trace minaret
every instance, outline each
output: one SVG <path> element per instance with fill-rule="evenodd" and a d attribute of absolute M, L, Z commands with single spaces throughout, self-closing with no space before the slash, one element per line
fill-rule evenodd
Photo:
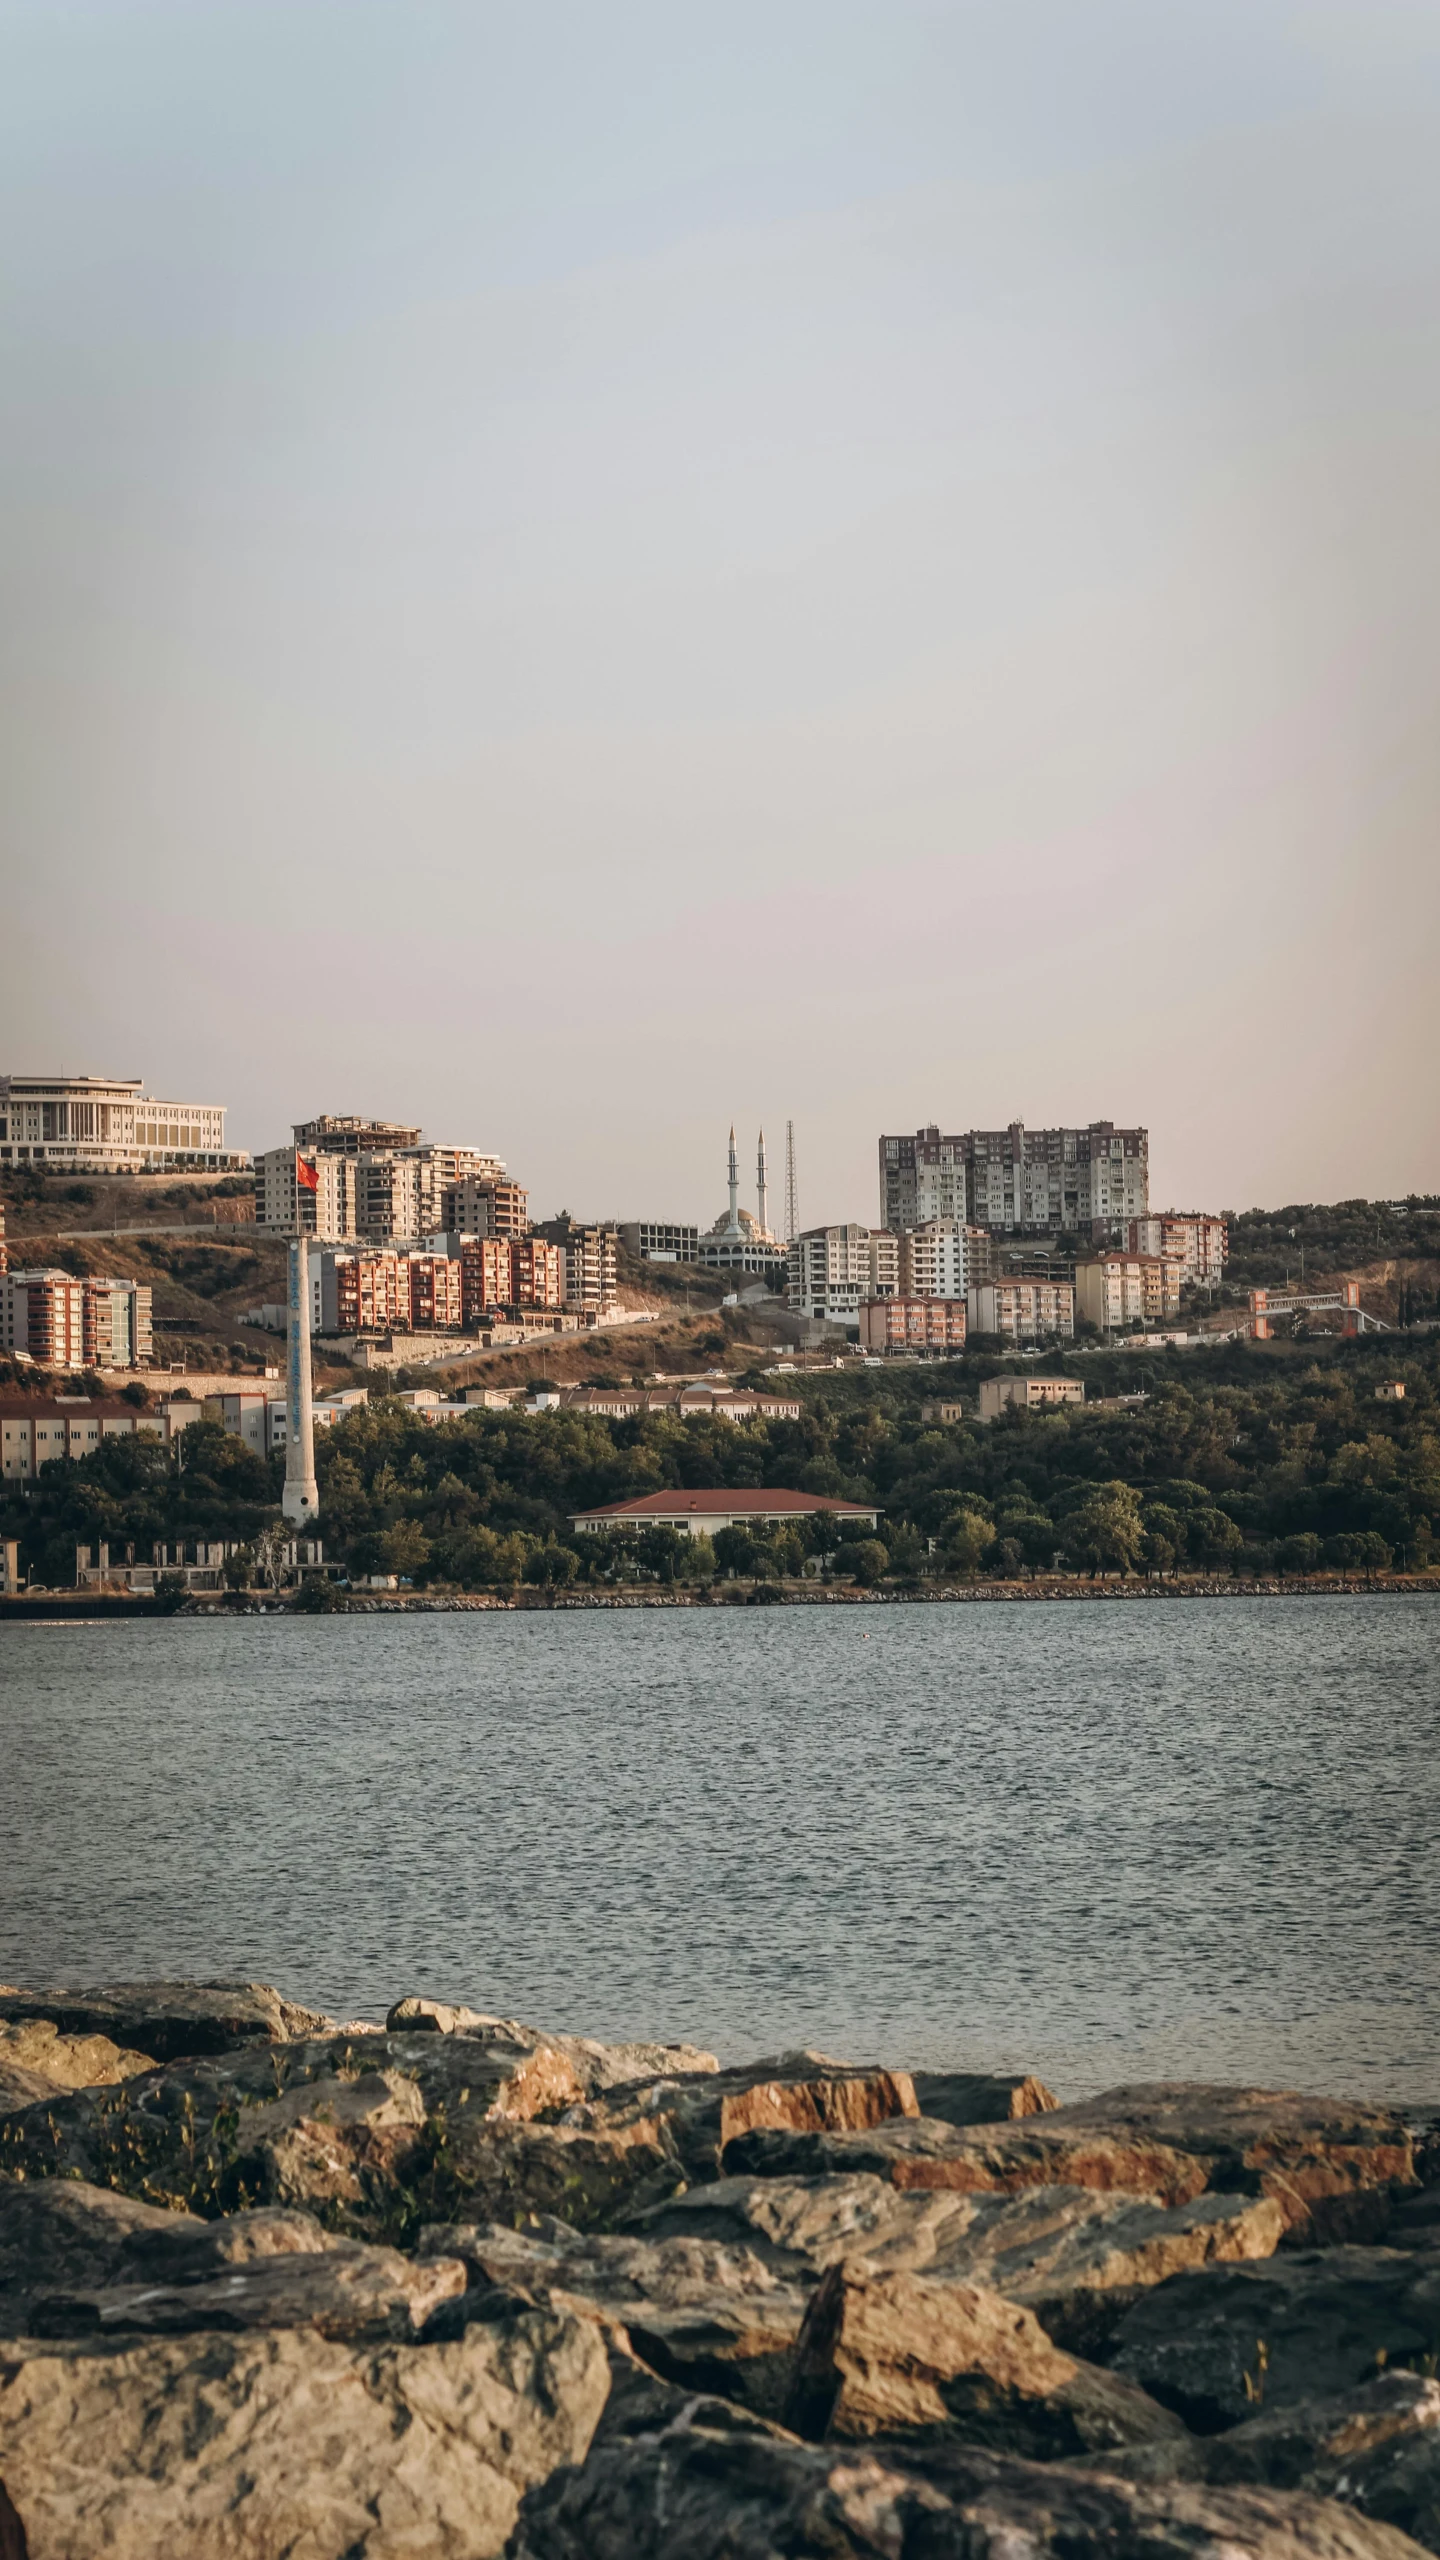
<path fill-rule="evenodd" d="M 757 1172 L 758 1220 L 761 1235 L 768 1233 L 767 1204 L 767 1176 L 764 1132 L 761 1128 L 758 1141 Z"/>
<path fill-rule="evenodd" d="M 729 1184 L 729 1215 L 728 1234 L 733 1237 L 739 1234 L 738 1215 L 738 1162 L 734 1127 L 732 1123 L 729 1138 L 728 1176 Z"/>
<path fill-rule="evenodd" d="M 287 1425 L 286 1468 L 282 1502 L 284 1518 L 299 1527 L 315 1519 L 319 1506 L 314 1462 L 310 1333 L 310 1287 L 307 1237 L 301 1232 L 289 1245 L 287 1360 Z"/>

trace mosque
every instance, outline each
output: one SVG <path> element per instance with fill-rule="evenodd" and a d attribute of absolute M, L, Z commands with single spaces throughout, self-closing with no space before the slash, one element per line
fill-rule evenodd
<path fill-rule="evenodd" d="M 786 1248 L 770 1230 L 767 1220 L 767 1174 L 764 1132 L 759 1133 L 757 1157 L 758 1217 L 738 1206 L 738 1166 L 734 1126 L 730 1129 L 728 1165 L 729 1207 L 699 1238 L 696 1258 L 700 1267 L 747 1276 L 775 1277 L 785 1268 Z"/>

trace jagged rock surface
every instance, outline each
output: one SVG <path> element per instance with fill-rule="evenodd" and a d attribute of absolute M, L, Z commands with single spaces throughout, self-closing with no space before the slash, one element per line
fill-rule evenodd
<path fill-rule="evenodd" d="M 938 2449 L 917 2462 L 847 2447 L 799 2445 L 756 2430 L 722 2429 L 680 2421 L 659 2432 L 599 2440 L 582 2469 L 558 2473 L 527 2497 L 507 2560 L 751 2560 L 1000 2560 L 1417 2560 L 1417 2546 L 1388 2526 L 1295 2493 L 1176 2484 L 1149 2486 L 974 2452 Z"/>
<path fill-rule="evenodd" d="M 306 2327 L 327 2338 L 357 2341 L 412 2337 L 422 2330 L 440 2304 L 464 2292 L 467 2272 L 459 2260 L 436 2257 L 417 2262 L 391 2249 L 337 2239 L 327 2249 L 243 2258 L 208 2276 L 194 2273 L 182 2282 L 133 2281 L 99 2288 L 52 2293 L 33 2303 L 28 2324 L 33 2336 L 50 2338 Z"/>
<path fill-rule="evenodd" d="M 29 2560 L 266 2560 L 479 2560 L 502 2553 L 524 2491 L 556 2468 L 583 2460 L 609 2388 L 606 2349 L 594 2324 L 547 2310 L 516 2309 L 438 2345 L 351 2346 L 302 2329 L 57 2346 L 0 2343 L 0 2477 Z"/>
<path fill-rule="evenodd" d="M 1060 2102 L 1038 2077 L 1026 2074 L 979 2074 L 952 2072 L 917 2072 L 911 2077 L 921 2116 L 957 2126 L 1017 2120 L 1059 2109 Z"/>
<path fill-rule="evenodd" d="M 154 2238 L 203 2237 L 210 2226 L 196 2218 L 165 2211 L 111 2190 L 68 2179 L 19 2182 L 0 2177 L 0 2335 L 24 2330 L 31 2301 L 58 2289 L 104 2286 L 119 2278 L 132 2248 Z"/>
<path fill-rule="evenodd" d="M 1147 2196 L 1169 2205 L 1187 2202 L 1207 2190 L 1267 2194 L 1278 2204 L 1291 2235 L 1329 2241 L 1370 2236 L 1386 2227 L 1396 2188 L 1415 2181 L 1415 2143 L 1410 2127 L 1392 2110 L 1297 2095 L 1198 2084 L 1162 2083 L 1122 2087 L 1088 2102 L 995 2127 L 952 2127 L 929 2121 L 882 2124 L 867 2133 L 752 2130 L 734 2141 L 722 2164 L 734 2174 L 795 2175 L 872 2170 L 900 2187 L 1015 2192 L 1036 2185 L 1070 2184 Z"/>
<path fill-rule="evenodd" d="M 1269 2256 L 1283 2232 L 1283 2218 L 1272 2198 L 1207 2195 L 1171 2209 L 1145 2199 L 1066 2187 L 1026 2189 L 1017 2194 L 898 2191 L 873 2173 L 807 2179 L 727 2179 L 689 2189 L 633 2218 L 636 2234 L 658 2239 L 684 2233 L 751 2249 L 793 2282 L 847 2259 L 871 2273 L 907 2272 L 985 2284 L 1032 2309 L 1058 2343 L 1080 2353 L 1093 2353 L 1141 2291 L 1186 2268 L 1217 2260 Z"/>
<path fill-rule="evenodd" d="M 1267 2262 L 1209 2266 L 1175 2277 L 1139 2300 L 1119 2322 L 1112 2364 L 1204 2432 L 1215 2432 L 1245 2422 L 1256 2410 L 1344 2392 L 1390 2365 L 1414 2362 L 1440 2348 L 1440 2251 L 1410 2252 L 1344 2246 L 1282 2253 Z"/>
<path fill-rule="evenodd" d="M 607 2043 L 591 2038 L 541 2030 L 516 2021 L 413 1994 L 392 2005 L 385 2022 L 389 2033 L 432 2032 L 515 2045 L 548 2046 L 566 2054 L 588 2098 L 632 2084 L 668 2077 L 715 2073 L 719 2067 L 717 2057 L 702 2048 L 649 2042 Z"/>
<path fill-rule="evenodd" d="M 300 2205 L 358 2237 L 397 2238 L 487 2178 L 487 2143 L 495 2129 L 578 2099 L 580 2086 L 566 2058 L 543 2046 L 520 2051 L 453 2038 L 376 2035 L 301 2041 L 198 2058 L 103 2090 L 80 2091 L 0 2120 L 0 2168 L 29 2177 L 76 2176 L 166 2205 L 210 2215 L 257 2202 Z"/>

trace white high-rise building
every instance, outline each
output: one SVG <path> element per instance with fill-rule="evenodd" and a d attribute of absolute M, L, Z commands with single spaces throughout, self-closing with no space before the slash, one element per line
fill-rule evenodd
<path fill-rule="evenodd" d="M 789 1247 L 786 1297 L 791 1309 L 804 1317 L 858 1325 L 862 1301 L 895 1297 L 900 1289 L 900 1240 L 888 1232 L 848 1223 L 803 1231 Z"/>
<path fill-rule="evenodd" d="M 954 1217 L 930 1219 L 900 1237 L 900 1295 L 963 1300 L 979 1275 L 980 1265 L 988 1266 L 989 1238 Z"/>

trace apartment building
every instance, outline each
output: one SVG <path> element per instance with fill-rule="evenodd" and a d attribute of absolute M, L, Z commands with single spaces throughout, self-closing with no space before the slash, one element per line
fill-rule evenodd
<path fill-rule="evenodd" d="M 167 1443 L 203 1416 L 201 1404 L 188 1399 L 170 1400 L 159 1405 L 138 1408 L 123 1400 L 85 1396 L 38 1398 L 0 1395 L 0 1468 L 6 1481 L 33 1481 L 42 1467 L 56 1459 L 78 1460 L 98 1450 L 106 1439 L 116 1436 L 149 1436 Z"/>
<path fill-rule="evenodd" d="M 442 1252 L 359 1249 L 326 1252 L 312 1260 L 312 1313 L 318 1332 L 346 1335 L 373 1332 L 412 1332 L 459 1329 L 462 1322 L 463 1270 L 460 1260 Z"/>
<path fill-rule="evenodd" d="M 127 1280 L 93 1276 L 83 1280 L 82 1331 L 84 1364 L 109 1369 L 149 1367 L 153 1356 L 153 1294 L 150 1286 Z"/>
<path fill-rule="evenodd" d="M 618 1233 L 627 1251 L 635 1258 L 663 1263 L 693 1264 L 697 1263 L 700 1232 L 697 1225 L 657 1221 L 630 1221 L 621 1223 Z"/>
<path fill-rule="evenodd" d="M 1053 1337 L 1073 1337 L 1076 1297 L 1074 1284 L 1021 1277 L 1001 1277 L 983 1283 L 968 1292 L 967 1307 L 970 1332 L 1015 1341 L 1037 1341 Z"/>
<path fill-rule="evenodd" d="M 527 1220 L 525 1192 L 506 1182 L 503 1162 L 482 1150 L 417 1143 L 417 1133 L 405 1126 L 326 1115 L 294 1126 L 292 1146 L 265 1151 L 256 1165 L 256 1222 L 273 1232 L 305 1233 L 340 1242 L 352 1238 L 378 1244 L 408 1242 L 454 1226 L 456 1206 L 474 1211 L 470 1232 L 523 1233 Z"/>
<path fill-rule="evenodd" d="M 964 1300 L 950 1295 L 900 1296 L 862 1300 L 859 1312 L 859 1337 L 861 1350 L 878 1353 L 911 1352 L 954 1353 L 964 1350 L 967 1330 L 967 1312 Z"/>
<path fill-rule="evenodd" d="M 955 1218 L 934 1217 L 899 1237 L 899 1290 L 903 1296 L 964 1299 L 970 1286 L 989 1274 L 990 1262 L 990 1238 L 984 1231 L 972 1228 Z"/>
<path fill-rule="evenodd" d="M 151 1170 L 231 1170 L 249 1167 L 249 1155 L 226 1151 L 224 1105 L 168 1102 L 145 1094 L 141 1078 L 0 1076 L 0 1164 L 30 1163 L 68 1172 L 135 1173 Z"/>
<path fill-rule="evenodd" d="M 596 1226 L 583 1228 L 571 1227 L 561 1247 L 565 1306 L 603 1310 L 613 1307 L 618 1297 L 618 1231 L 613 1227 Z"/>
<path fill-rule="evenodd" d="M 1029 1411 L 1084 1405 L 1085 1383 L 1077 1378 L 1028 1376 L 1000 1376 L 981 1382 L 979 1395 L 979 1417 L 982 1422 L 995 1420 L 1001 1411 L 1014 1407 Z"/>
<path fill-rule="evenodd" d="M 0 1346 L 6 1353 L 26 1355 L 38 1365 L 51 1369 L 74 1370 L 84 1366 L 84 1282 L 64 1270 L 49 1267 L 7 1271 L 0 1281 Z"/>
<path fill-rule="evenodd" d="M 885 1226 L 901 1234 L 937 1218 L 953 1219 L 1000 1236 L 1080 1231 L 1096 1242 L 1120 1242 L 1131 1219 L 1148 1215 L 1148 1131 L 1100 1121 L 1085 1126 L 1029 1130 L 1019 1121 L 1000 1131 L 973 1130 L 946 1136 L 934 1123 L 911 1136 L 885 1135 L 879 1141 L 881 1216 Z"/>
<path fill-rule="evenodd" d="M 896 1296 L 900 1285 L 900 1251 L 898 1235 L 852 1223 L 805 1230 L 790 1244 L 787 1260 L 787 1304 L 803 1317 L 857 1325 L 863 1301 Z"/>
<path fill-rule="evenodd" d="M 1160 1256 L 1179 1262 L 1186 1283 L 1213 1286 L 1221 1281 L 1228 1256 L 1228 1227 L 1224 1218 L 1206 1213 L 1181 1213 L 1172 1211 L 1131 1220 L 1125 1241 L 1131 1253 Z"/>
<path fill-rule="evenodd" d="M 1079 1315 L 1102 1330 L 1124 1329 L 1137 1322 L 1147 1326 L 1169 1322 L 1179 1313 L 1182 1267 L 1179 1261 L 1162 1255 L 1115 1253 L 1076 1263 L 1076 1302 Z"/>
<path fill-rule="evenodd" d="M 359 1160 L 344 1153 L 290 1145 L 265 1151 L 256 1160 L 256 1221 L 260 1227 L 286 1235 L 304 1234 L 320 1240 L 341 1241 L 357 1236 L 357 1179 Z"/>
<path fill-rule="evenodd" d="M 456 1181 L 442 1186 L 440 1224 L 444 1231 L 484 1238 L 511 1238 L 524 1236 L 529 1230 L 528 1193 L 522 1186 L 500 1177 L 486 1178 L 471 1173 Z"/>

